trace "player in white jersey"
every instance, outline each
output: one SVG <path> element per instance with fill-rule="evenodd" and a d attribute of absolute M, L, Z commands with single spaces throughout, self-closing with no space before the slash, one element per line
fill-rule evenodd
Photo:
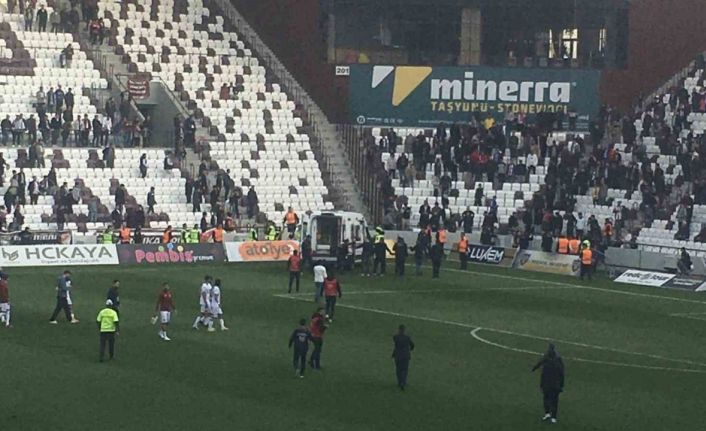
<path fill-rule="evenodd" d="M 212 332 L 216 330 L 213 326 L 213 320 L 217 319 L 220 325 L 220 329 L 223 331 L 229 330 L 225 325 L 223 317 L 223 312 L 221 306 L 221 279 L 216 279 L 213 286 L 211 290 L 210 302 L 210 312 L 211 318 L 208 327 L 208 331 Z"/>
<path fill-rule="evenodd" d="M 198 325 L 200 323 L 204 325 L 208 325 L 210 318 L 210 310 L 212 283 L 213 280 L 211 276 L 206 275 L 200 289 L 199 303 L 200 307 L 200 314 L 196 318 L 193 325 L 193 329 L 199 329 Z"/>

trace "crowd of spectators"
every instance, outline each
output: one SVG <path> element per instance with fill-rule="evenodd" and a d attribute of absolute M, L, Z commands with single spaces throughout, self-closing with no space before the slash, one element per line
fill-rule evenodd
<path fill-rule="evenodd" d="M 558 140 L 556 132 L 564 125 L 540 118 L 533 122 L 519 115 L 508 115 L 502 123 L 475 114 L 467 124 L 440 125 L 417 135 L 398 136 L 393 129 L 384 130 L 378 142 L 369 134 L 360 141 L 366 150 L 366 162 L 377 174 L 384 199 L 384 227 L 403 229 L 428 226 L 469 233 L 474 229 L 475 215 L 470 206 L 458 214 L 449 204 L 451 198 L 458 196 L 457 181 L 462 182 L 464 188 L 474 190 L 474 206 L 484 208 L 481 226 L 482 239 L 490 242 L 497 233 L 513 234 L 516 244 L 526 245 L 533 236 L 541 236 L 544 249 L 550 250 L 558 236 L 581 236 L 603 246 L 637 247 L 636 239 L 641 227 L 652 227 L 654 220 L 670 220 L 665 228 L 673 231 L 675 239 L 689 240 L 694 234 L 690 227 L 695 204 L 706 204 L 706 144 L 702 135 L 690 131 L 689 112 L 706 112 L 706 90 L 687 92 L 683 81 L 664 96 L 648 103 L 646 108 L 624 114 L 604 106 L 584 134 L 566 134 L 566 139 Z M 500 190 L 505 182 L 527 183 L 539 166 L 545 166 L 541 190 L 535 193 L 517 192 L 515 198 L 526 202 L 502 223 L 498 221 L 496 192 L 478 187 L 476 183 L 491 182 L 494 190 Z M 415 188 L 415 180 L 426 180 L 427 169 L 432 170 L 433 202 L 426 202 L 419 208 L 410 208 L 406 196 L 396 195 L 391 179 L 397 178 L 401 187 Z M 594 205 L 611 206 L 612 217 L 603 218 L 577 211 L 577 195 L 590 196 Z M 676 156 L 676 165 L 664 166 L 656 163 L 660 155 Z M 698 76 L 699 88 L 703 88 L 704 65 L 697 62 L 694 72 Z M 608 197 L 608 189 L 620 189 L 622 198 Z M 419 226 L 411 226 L 413 210 L 419 214 Z M 693 239 L 706 242 L 706 227 Z M 660 153 L 649 152 L 648 147 L 653 140 Z M 384 164 L 381 160 L 382 152 L 393 154 Z M 614 143 L 624 144 L 618 151 Z"/>

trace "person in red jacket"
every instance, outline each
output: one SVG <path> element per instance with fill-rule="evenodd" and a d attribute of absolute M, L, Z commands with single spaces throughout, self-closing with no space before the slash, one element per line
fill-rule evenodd
<path fill-rule="evenodd" d="M 296 292 L 299 292 L 300 279 L 301 269 L 301 257 L 298 252 L 298 250 L 294 250 L 292 255 L 288 260 L 287 265 L 289 272 L 289 280 L 288 293 L 292 293 L 292 284 L 295 279 L 296 281 Z"/>
<path fill-rule="evenodd" d="M 314 346 L 314 350 L 311 355 L 309 360 L 309 364 L 312 369 L 319 370 L 321 369 L 320 363 L 320 359 L 323 343 L 324 332 L 327 328 L 325 323 L 324 312 L 324 308 L 320 306 L 312 316 L 310 321 L 309 328 L 311 335 L 311 341 Z"/>
<path fill-rule="evenodd" d="M 333 318 L 335 310 L 336 300 L 342 296 L 341 288 L 340 284 L 333 274 L 329 274 L 324 282 L 325 309 L 326 315 L 326 319 L 328 319 L 329 323 L 333 322 Z"/>

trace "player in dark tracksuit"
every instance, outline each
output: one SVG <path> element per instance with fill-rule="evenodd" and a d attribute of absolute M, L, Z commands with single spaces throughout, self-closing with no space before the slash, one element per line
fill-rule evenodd
<path fill-rule="evenodd" d="M 374 249 L 374 259 L 373 272 L 376 273 L 377 271 L 379 276 L 385 275 L 386 270 L 386 253 L 393 253 L 389 248 L 385 242 L 383 237 L 375 244 Z M 378 266 L 381 270 L 378 272 Z"/>
<path fill-rule="evenodd" d="M 291 335 L 289 341 L 289 346 L 290 350 L 294 346 L 293 364 L 295 371 L 295 375 L 303 379 L 306 365 L 306 359 L 309 346 L 309 343 L 312 339 L 311 333 L 306 325 L 306 319 L 301 319 L 299 322 L 299 327 L 296 328 Z"/>
<path fill-rule="evenodd" d="M 311 340 L 314 347 L 314 350 L 310 356 L 309 363 L 312 369 L 321 370 L 320 359 L 323 343 L 324 332 L 327 328 L 325 324 L 324 311 L 324 307 L 319 307 L 315 313 L 312 316 L 309 327 L 311 335 Z"/>
<path fill-rule="evenodd" d="M 402 390 L 404 390 L 407 384 L 407 377 L 411 356 L 411 352 L 416 347 L 411 339 L 405 332 L 405 325 L 400 325 L 398 329 L 398 333 L 393 336 L 394 348 L 392 355 L 392 357 L 395 361 L 396 373 L 398 386 Z"/>
<path fill-rule="evenodd" d="M 541 375 L 540 386 L 543 393 L 543 398 L 545 414 L 541 420 L 549 420 L 553 423 L 556 423 L 558 410 L 559 394 L 563 391 L 564 383 L 564 365 L 562 360 L 556 351 L 554 345 L 550 343 L 546 353 L 532 369 L 534 371 L 540 368 L 542 369 Z"/>

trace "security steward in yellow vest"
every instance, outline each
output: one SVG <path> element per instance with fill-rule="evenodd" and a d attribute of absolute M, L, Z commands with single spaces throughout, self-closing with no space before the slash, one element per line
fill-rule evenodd
<path fill-rule="evenodd" d="M 460 270 L 467 270 L 468 255 L 469 245 L 468 240 L 465 235 L 465 233 L 461 233 L 460 239 L 458 243 L 458 249 L 460 264 Z"/>
<path fill-rule="evenodd" d="M 275 241 L 277 237 L 277 230 L 274 224 L 270 224 L 268 228 L 268 233 L 267 231 L 266 239 L 269 241 Z"/>
<path fill-rule="evenodd" d="M 385 232 L 383 228 L 381 226 L 377 226 L 375 229 L 374 242 L 375 244 L 379 243 L 381 239 L 384 240 L 385 236 Z"/>
<path fill-rule="evenodd" d="M 558 240 L 557 247 L 557 253 L 562 254 L 568 254 L 569 252 L 569 242 L 568 238 L 564 237 L 560 237 Z"/>
<path fill-rule="evenodd" d="M 100 239 L 100 243 L 103 244 L 113 244 L 113 234 L 112 229 L 108 228 L 101 234 Z"/>
<path fill-rule="evenodd" d="M 189 230 L 188 239 L 188 243 L 193 244 L 198 244 L 200 241 L 200 233 L 198 225 L 194 225 L 194 227 L 193 228 Z"/>
<path fill-rule="evenodd" d="M 183 244 L 188 243 L 189 243 L 189 239 L 190 231 L 186 223 L 184 223 L 181 230 L 180 235 L 179 242 Z"/>
<path fill-rule="evenodd" d="M 106 302 L 106 307 L 100 311 L 96 319 L 98 329 L 100 338 L 99 359 L 100 363 L 104 361 L 106 343 L 109 351 L 109 358 L 111 361 L 114 357 L 115 349 L 115 336 L 119 334 L 119 318 L 112 300 L 108 299 Z"/>
<path fill-rule="evenodd" d="M 592 279 L 593 263 L 593 253 L 590 247 L 584 247 L 580 252 L 579 256 L 581 262 L 580 279 L 583 280 L 585 276 L 590 280 Z"/>
<path fill-rule="evenodd" d="M 249 229 L 248 238 L 250 241 L 258 241 L 258 233 L 256 228 L 254 227 L 252 227 Z"/>

